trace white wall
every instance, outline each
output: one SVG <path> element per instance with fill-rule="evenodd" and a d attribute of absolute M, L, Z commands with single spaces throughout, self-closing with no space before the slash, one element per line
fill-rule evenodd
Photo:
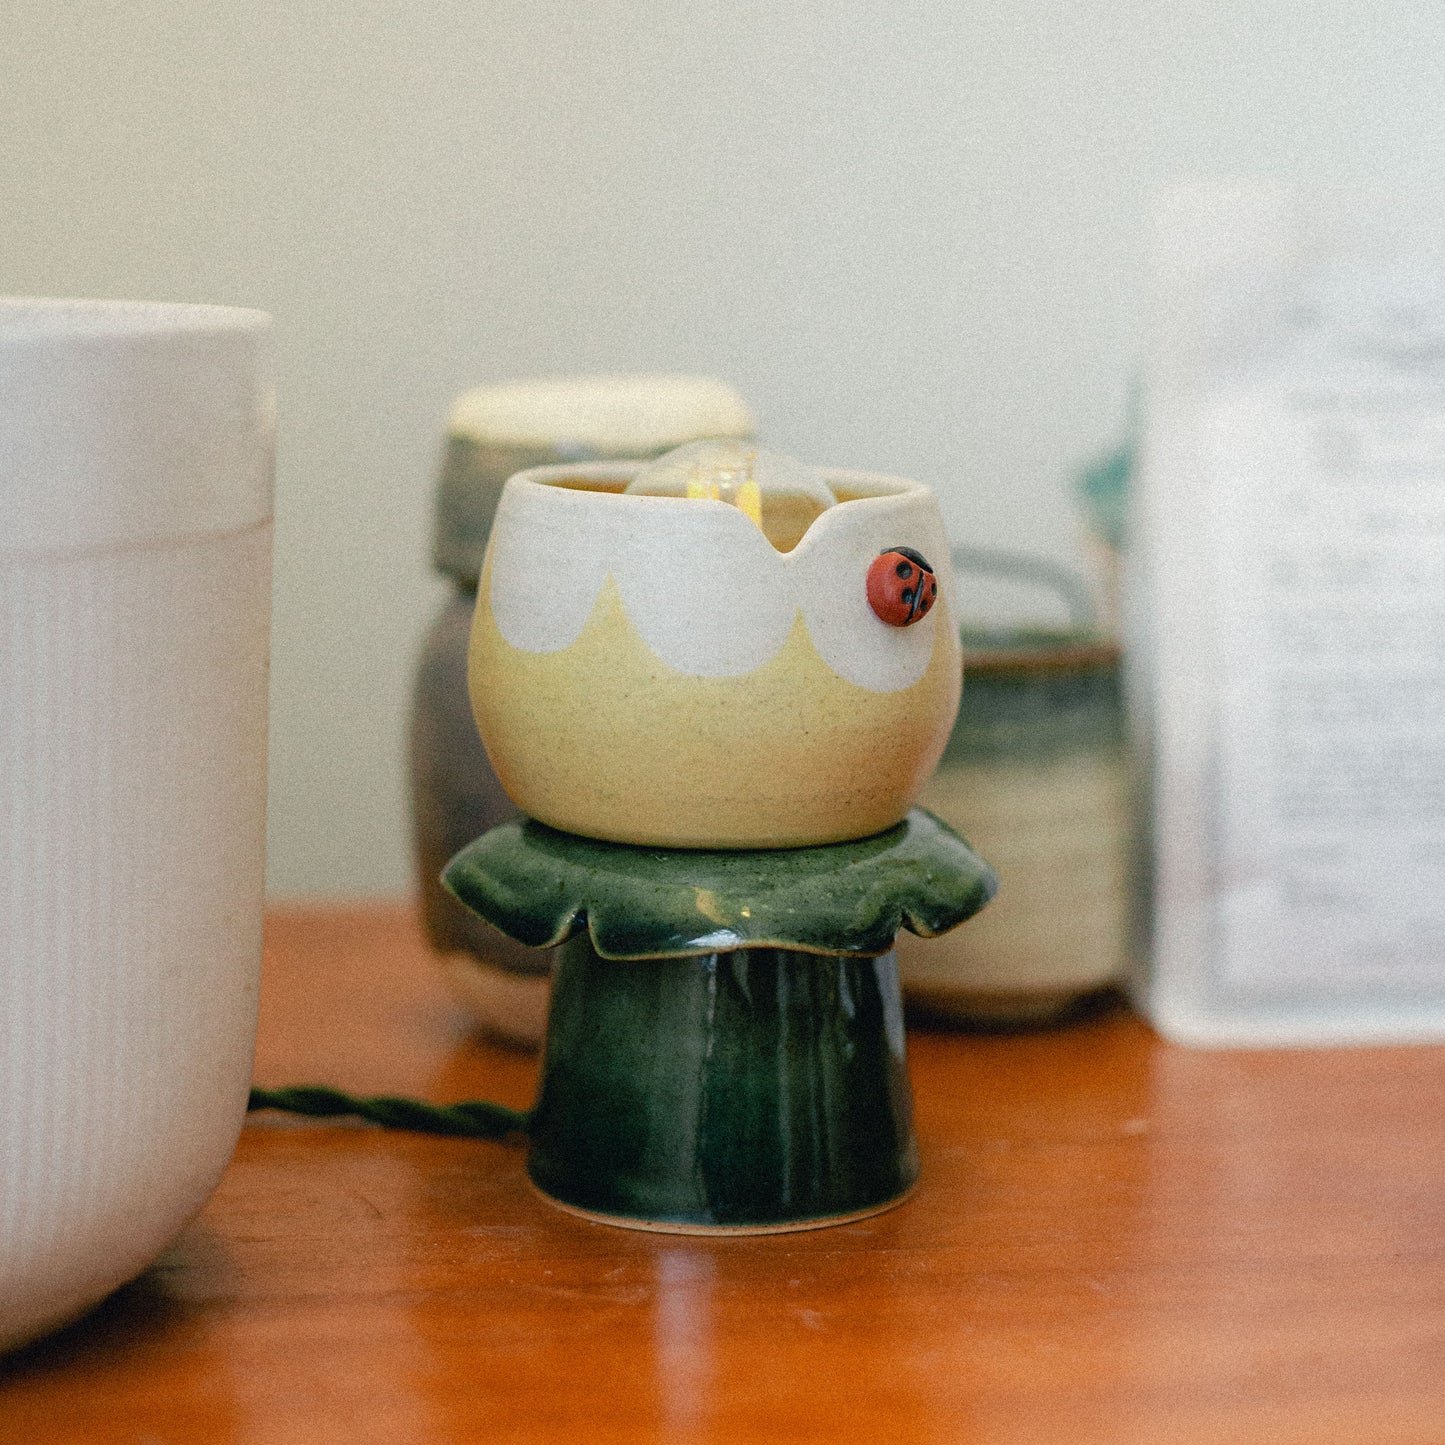
<path fill-rule="evenodd" d="M 1445 10 L 1416 0 L 1110 0 L 1097 4 L 1049 0 L 411 0 L 234 0 L 5 0 L 0 9 L 0 291 L 225 301 L 268 308 L 279 319 L 282 399 L 274 659 L 271 877 L 276 894 L 393 892 L 408 886 L 403 754 L 410 658 L 442 587 L 426 570 L 429 493 L 449 398 L 469 384 L 521 374 L 596 369 L 701 369 L 729 377 L 756 403 L 767 439 L 813 460 L 897 470 L 938 486 L 956 537 L 1076 557 L 1065 479 L 1117 430 L 1132 366 L 1146 195 L 1178 174 L 1253 173 L 1375 188 L 1430 213 L 1445 192 Z"/>

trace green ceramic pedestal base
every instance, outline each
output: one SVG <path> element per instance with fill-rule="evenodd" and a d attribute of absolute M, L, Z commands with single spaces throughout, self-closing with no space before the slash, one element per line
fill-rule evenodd
<path fill-rule="evenodd" d="M 494 829 L 452 859 L 443 880 L 462 902 L 513 938 L 536 947 L 559 947 L 539 1097 L 532 1116 L 529 1172 L 535 1185 L 564 1208 L 626 1226 L 678 1232 L 773 1232 L 837 1223 L 886 1208 L 906 1195 L 917 1174 L 898 979 L 891 948 L 900 927 L 931 937 L 961 923 L 985 905 L 997 886 L 992 870 L 946 825 L 916 809 L 902 824 L 874 837 L 812 848 L 740 852 L 647 849 L 580 838 L 522 819 Z"/>
<path fill-rule="evenodd" d="M 600 957 L 584 932 L 563 946 L 558 962 L 541 1085 L 533 1119 L 529 1174 L 542 1193 L 569 1209 L 622 1225 L 675 1232 L 773 1232 L 838 1223 L 888 1207 L 905 1196 L 918 1174 L 899 989 L 893 956 L 862 958 L 761 948 L 681 958 L 623 961 Z"/>

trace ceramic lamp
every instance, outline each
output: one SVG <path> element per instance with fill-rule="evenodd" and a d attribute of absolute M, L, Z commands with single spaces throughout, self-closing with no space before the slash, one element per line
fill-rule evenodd
<path fill-rule="evenodd" d="M 994 875 L 955 833 L 910 806 L 943 750 L 957 707 L 960 673 L 946 541 L 933 495 L 913 482 L 856 472 L 816 471 L 733 442 L 682 448 L 650 466 L 536 468 L 505 487 L 481 577 L 470 648 L 471 693 L 480 734 L 503 787 L 532 820 L 497 827 L 453 859 L 444 880 L 462 902 L 514 939 L 537 948 L 562 946 L 531 1140 L 530 1177 L 554 1203 L 612 1223 L 662 1230 L 769 1232 L 841 1222 L 896 1204 L 917 1174 L 893 938 L 901 927 L 930 936 L 963 922 L 992 896 Z"/>

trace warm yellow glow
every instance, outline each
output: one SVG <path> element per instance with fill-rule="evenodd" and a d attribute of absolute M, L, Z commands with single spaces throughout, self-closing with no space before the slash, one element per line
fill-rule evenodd
<path fill-rule="evenodd" d="M 709 499 L 726 501 L 741 510 L 758 526 L 762 526 L 761 492 L 757 482 L 750 478 L 735 486 L 729 486 L 721 478 L 692 476 L 687 483 L 686 496 L 691 499 Z"/>
<path fill-rule="evenodd" d="M 686 444 L 639 469 L 625 490 L 630 494 L 664 495 L 721 501 L 737 508 L 750 518 L 779 550 L 791 550 L 811 520 L 837 501 L 818 471 L 785 456 L 759 450 L 748 442 L 735 439 L 715 439 Z"/>

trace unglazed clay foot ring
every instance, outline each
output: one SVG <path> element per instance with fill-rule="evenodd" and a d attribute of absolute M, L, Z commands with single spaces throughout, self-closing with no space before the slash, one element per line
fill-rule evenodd
<path fill-rule="evenodd" d="M 932 608 L 937 596 L 937 579 L 931 564 L 917 550 L 904 546 L 895 546 L 882 552 L 869 567 L 866 583 L 868 601 L 874 613 L 884 622 L 892 626 L 905 627 L 919 620 Z"/>

